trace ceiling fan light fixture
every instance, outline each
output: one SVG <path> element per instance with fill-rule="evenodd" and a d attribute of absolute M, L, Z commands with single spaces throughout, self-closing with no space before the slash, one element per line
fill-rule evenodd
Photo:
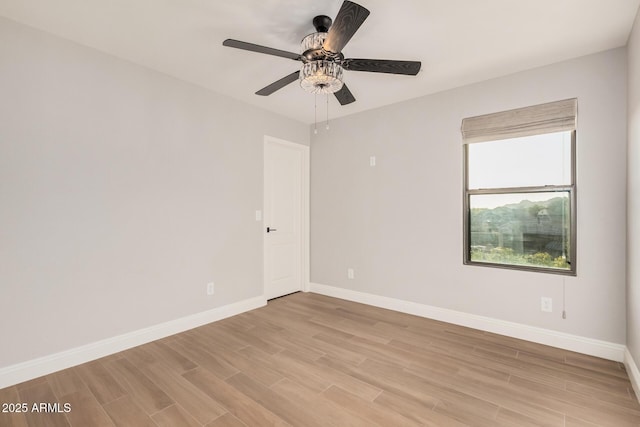
<path fill-rule="evenodd" d="M 308 35 L 303 38 L 301 42 L 301 49 L 302 55 L 308 60 L 313 60 L 319 57 L 322 53 L 322 47 L 325 40 L 327 36 L 327 32 L 317 32 Z"/>
<path fill-rule="evenodd" d="M 311 93 L 318 94 L 334 94 L 339 103 L 344 106 L 357 101 L 343 80 L 343 70 L 359 71 L 416 76 L 420 70 L 422 64 L 418 61 L 409 61 L 344 58 L 343 49 L 370 14 L 368 9 L 350 0 L 344 0 L 334 20 L 325 15 L 317 15 L 312 22 L 317 32 L 308 35 L 301 42 L 301 54 L 232 39 L 223 40 L 224 46 L 290 59 L 302 62 L 301 70 L 293 72 L 257 91 L 256 95 L 267 96 L 298 80 L 302 88 Z"/>
<path fill-rule="evenodd" d="M 300 82 L 300 86 L 305 90 L 311 93 L 318 94 L 328 94 L 337 92 L 343 87 L 343 68 L 336 62 L 324 60 L 309 61 L 303 65 L 299 74 Z"/>

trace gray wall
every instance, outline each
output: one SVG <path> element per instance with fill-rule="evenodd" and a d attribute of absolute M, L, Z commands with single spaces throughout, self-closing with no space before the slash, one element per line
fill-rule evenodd
<path fill-rule="evenodd" d="M 329 132 L 320 127 L 318 135 L 311 135 L 311 277 L 312 282 L 430 305 L 550 329 L 621 344 L 625 343 L 626 139 L 626 48 L 620 48 L 424 97 L 333 121 Z M 577 154 L 578 240 L 578 277 L 571 277 L 462 265 L 462 204 L 463 150 L 459 131 L 462 118 L 573 97 L 578 97 L 579 107 Z M 540 312 L 540 296 L 553 297 L 554 313 Z M 566 321 L 561 318 L 563 281 L 566 281 Z M 346 272 L 349 267 L 355 268 L 355 280 L 348 280 Z M 369 167 L 369 157 L 376 155 L 377 166 Z M 422 78 L 428 78 L 429 69 L 426 65 Z"/>
<path fill-rule="evenodd" d="M 0 18 L 0 332 L 3 338 L 0 368 L 262 294 L 262 225 L 254 220 L 254 211 L 262 206 L 262 137 L 266 134 L 305 144 L 312 138 L 312 281 L 621 343 L 625 342 L 625 316 L 629 325 L 626 340 L 635 360 L 640 360 L 640 263 L 638 245 L 640 132 L 639 31 L 637 22 L 629 48 L 629 206 L 626 210 L 626 50 L 620 49 L 520 73 L 332 121 L 331 129 L 310 137 L 307 126 L 215 94 L 164 75 Z M 571 97 L 579 98 L 578 161 L 578 277 L 566 279 L 567 320 L 561 320 L 562 276 L 462 266 L 462 150 L 459 131 L 461 118 Z M 625 215 L 629 224 L 627 310 L 625 314 Z M 554 313 L 540 313 L 539 296 L 554 297 Z M 216 281 L 216 296 L 205 297 L 205 283 Z M 355 280 L 347 280 L 346 268 L 355 268 Z M 371 155 L 377 156 L 377 167 L 368 167 Z"/>
<path fill-rule="evenodd" d="M 262 230 L 253 213 L 262 206 L 262 147 L 265 134 L 308 145 L 308 126 L 232 100 L 144 68 L 0 18 L 0 336 L 2 340 L 0 368 L 231 303 L 262 295 Z M 205 293 L 206 282 L 216 281 L 216 295 L 208 298 Z"/>
<path fill-rule="evenodd" d="M 628 100 L 628 208 L 627 212 L 628 230 L 627 251 L 628 249 L 627 265 L 627 346 L 636 364 L 640 364 L 640 12 L 638 12 L 633 30 L 628 43 L 628 83 L 629 87 Z"/>

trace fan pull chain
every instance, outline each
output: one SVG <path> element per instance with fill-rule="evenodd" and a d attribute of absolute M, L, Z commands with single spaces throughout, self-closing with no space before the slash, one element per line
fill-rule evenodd
<path fill-rule="evenodd" d="M 318 133 L 317 128 L 317 94 L 314 94 L 314 134 L 316 134 Z"/>
<path fill-rule="evenodd" d="M 329 94 L 327 94 L 326 97 L 326 130 L 329 130 Z"/>

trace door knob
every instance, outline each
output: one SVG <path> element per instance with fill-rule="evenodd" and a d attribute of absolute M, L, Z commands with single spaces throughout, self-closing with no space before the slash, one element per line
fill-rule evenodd
<path fill-rule="evenodd" d="M 278 231 L 274 228 L 267 227 L 267 233 L 275 231 Z"/>

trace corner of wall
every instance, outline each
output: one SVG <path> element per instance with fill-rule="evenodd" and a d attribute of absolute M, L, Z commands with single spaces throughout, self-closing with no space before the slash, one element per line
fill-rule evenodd
<path fill-rule="evenodd" d="M 625 360 L 628 360 L 627 369 L 632 380 L 636 394 L 640 400 L 640 374 L 634 361 L 640 361 L 640 221 L 637 219 L 640 213 L 640 161 L 638 157 L 640 153 L 640 79 L 638 75 L 640 71 L 640 10 L 639 8 L 627 44 L 627 173 L 627 248 L 626 271 L 627 350 Z"/>
<path fill-rule="evenodd" d="M 634 391 L 637 399 L 640 403 L 640 371 L 628 348 L 625 351 L 624 363 L 632 385 Z"/>

